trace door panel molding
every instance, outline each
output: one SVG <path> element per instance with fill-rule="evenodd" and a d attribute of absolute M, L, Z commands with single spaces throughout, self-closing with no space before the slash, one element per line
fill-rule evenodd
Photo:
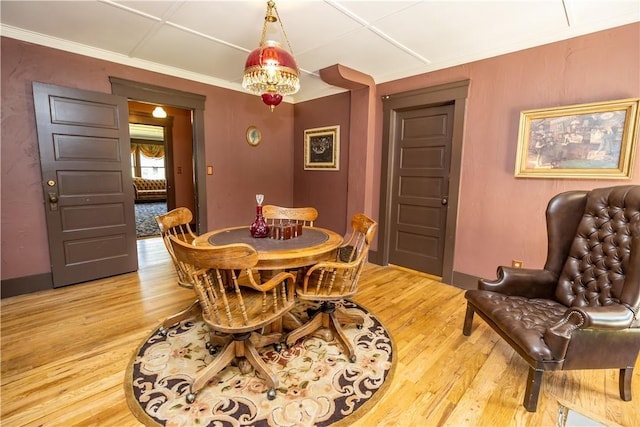
<path fill-rule="evenodd" d="M 460 181 L 465 110 L 470 84 L 470 79 L 416 90 L 382 96 L 383 108 L 383 130 L 379 221 L 379 236 L 378 249 L 375 255 L 378 264 L 385 265 L 389 263 L 390 234 L 393 173 L 393 162 L 396 151 L 394 132 L 397 124 L 397 113 L 403 111 L 419 108 L 432 107 L 453 103 L 454 107 L 448 202 L 444 247 L 442 281 L 451 284 L 453 277 L 453 267 Z"/>
<path fill-rule="evenodd" d="M 133 191 L 130 177 L 128 115 L 127 100 L 122 96 L 33 82 L 33 93 L 44 198 L 44 204 L 53 288 L 135 271 L 137 267 L 137 254 L 133 205 Z"/>

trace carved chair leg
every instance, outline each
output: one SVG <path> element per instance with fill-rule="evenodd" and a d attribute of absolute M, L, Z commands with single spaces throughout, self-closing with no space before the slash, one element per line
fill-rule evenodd
<path fill-rule="evenodd" d="M 303 324 L 300 320 L 300 319 L 296 317 L 297 316 L 290 312 L 288 312 L 283 316 L 282 321 L 283 330 L 288 331 L 292 331 L 302 326 Z"/>
<path fill-rule="evenodd" d="M 282 317 L 280 317 L 269 324 L 262 328 L 262 332 L 263 334 L 274 333 L 282 333 L 283 331 L 283 324 Z"/>
<path fill-rule="evenodd" d="M 352 362 L 356 362 L 355 349 L 353 345 L 344 332 L 342 328 L 338 319 L 334 316 L 330 315 L 329 317 L 330 323 L 330 328 L 333 332 L 334 338 L 341 344 L 347 355 L 349 360 Z"/>
<path fill-rule="evenodd" d="M 252 332 L 249 339 L 253 345 L 257 348 L 262 348 L 272 344 L 276 344 L 281 342 L 283 338 L 283 334 L 278 332 L 274 333 L 267 334 L 263 334 L 255 332 Z"/>
<path fill-rule="evenodd" d="M 323 319 L 322 312 L 318 312 L 312 319 L 300 327 L 292 331 L 287 335 L 286 342 L 287 346 L 291 346 L 296 343 L 297 340 L 305 336 L 309 335 L 318 329 L 323 326 Z"/>
<path fill-rule="evenodd" d="M 467 303 L 467 307 L 466 312 L 463 329 L 463 334 L 466 336 L 470 336 L 471 332 L 474 314 L 474 311 L 471 305 L 472 304 Z"/>
<path fill-rule="evenodd" d="M 538 399 L 539 394 L 541 386 L 543 374 L 544 370 L 537 370 L 531 366 L 528 371 L 527 382 L 523 405 L 527 411 L 532 412 L 536 412 Z"/>
<path fill-rule="evenodd" d="M 232 336 L 229 334 L 224 334 L 213 331 L 210 331 L 209 336 L 209 346 L 218 347 L 223 347 L 227 345 L 232 339 Z"/>
<path fill-rule="evenodd" d="M 162 323 L 162 328 L 168 329 L 175 324 L 179 322 L 189 318 L 195 316 L 201 312 L 199 301 L 196 299 L 190 306 L 177 313 L 166 318 Z"/>
<path fill-rule="evenodd" d="M 633 367 L 628 367 L 623 369 L 620 369 L 619 374 L 619 388 L 620 398 L 624 401 L 631 401 L 632 398 L 631 393 L 631 386 L 633 374 Z"/>
<path fill-rule="evenodd" d="M 334 316 L 341 324 L 349 325 L 353 324 L 361 326 L 364 324 L 364 319 L 362 315 L 356 314 L 351 314 L 347 312 L 347 311 L 340 307 L 335 309 Z"/>
<path fill-rule="evenodd" d="M 196 377 L 191 387 L 192 392 L 196 393 L 202 389 L 215 375 L 221 371 L 233 361 L 236 355 L 235 348 L 235 342 L 231 341 L 216 357 L 211 363 L 197 372 Z"/>
<path fill-rule="evenodd" d="M 263 360 L 254 346 L 250 340 L 246 340 L 244 343 L 244 348 L 245 352 L 244 356 L 251 365 L 260 375 L 265 381 L 270 388 L 277 389 L 279 382 L 277 375 L 270 370 L 268 366 Z"/>

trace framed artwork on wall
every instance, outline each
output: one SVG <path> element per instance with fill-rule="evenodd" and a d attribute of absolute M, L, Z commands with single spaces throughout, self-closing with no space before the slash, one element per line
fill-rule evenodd
<path fill-rule="evenodd" d="M 257 146 L 261 141 L 262 136 L 261 132 L 257 127 L 252 125 L 247 128 L 246 133 L 246 140 L 249 145 L 253 146 Z"/>
<path fill-rule="evenodd" d="M 304 170 L 324 170 L 335 171 L 339 170 L 339 165 L 340 143 L 339 136 L 340 127 L 338 125 L 328 127 L 308 129 L 304 131 Z"/>
<path fill-rule="evenodd" d="M 607 178 L 618 179 L 631 178 L 633 162 L 637 147 L 639 112 L 639 98 L 635 98 L 543 109 L 521 111 L 515 170 L 515 177 L 552 178 Z"/>

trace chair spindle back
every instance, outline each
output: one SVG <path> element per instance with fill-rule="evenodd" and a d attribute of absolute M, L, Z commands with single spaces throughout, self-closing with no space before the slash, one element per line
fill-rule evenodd
<path fill-rule="evenodd" d="M 179 207 L 164 214 L 160 215 L 155 218 L 166 248 L 170 255 L 176 269 L 179 284 L 184 287 L 191 288 L 192 284 L 188 271 L 183 270 L 177 261 L 168 237 L 172 236 L 186 243 L 192 243 L 196 236 L 191 229 L 190 224 L 193 219 L 192 211 L 185 207 Z"/>
<path fill-rule="evenodd" d="M 345 297 L 354 295 L 357 291 L 358 281 L 366 262 L 369 249 L 377 228 L 377 223 L 366 215 L 359 213 L 353 216 L 351 221 L 352 231 L 348 238 L 338 250 L 337 259 L 332 262 L 325 262 L 317 264 L 309 269 L 302 287 L 302 292 L 323 296 L 341 295 Z"/>
<path fill-rule="evenodd" d="M 291 208 L 272 205 L 265 205 L 263 208 L 263 216 L 269 225 L 276 225 L 288 223 L 292 223 L 297 224 L 302 223 L 303 226 L 308 226 L 312 227 L 319 214 L 316 209 L 312 207 Z"/>
<path fill-rule="evenodd" d="M 258 261 L 258 254 L 254 248 L 245 244 L 235 244 L 220 246 L 193 246 L 171 235 L 169 239 L 176 257 L 184 270 L 189 271 L 194 289 L 202 306 L 203 319 L 215 330 L 226 333 L 239 333 L 253 331 L 269 323 L 290 309 L 294 302 L 293 275 L 283 272 L 264 284 L 259 283 L 251 269 Z M 238 273 L 246 271 L 246 275 Z"/>

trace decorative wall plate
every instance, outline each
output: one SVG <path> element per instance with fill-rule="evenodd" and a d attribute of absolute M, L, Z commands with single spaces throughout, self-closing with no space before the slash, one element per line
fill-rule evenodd
<path fill-rule="evenodd" d="M 255 126 L 250 126 L 247 128 L 246 135 L 246 141 L 252 146 L 256 146 L 260 143 L 262 135 L 261 136 L 261 131 Z"/>

